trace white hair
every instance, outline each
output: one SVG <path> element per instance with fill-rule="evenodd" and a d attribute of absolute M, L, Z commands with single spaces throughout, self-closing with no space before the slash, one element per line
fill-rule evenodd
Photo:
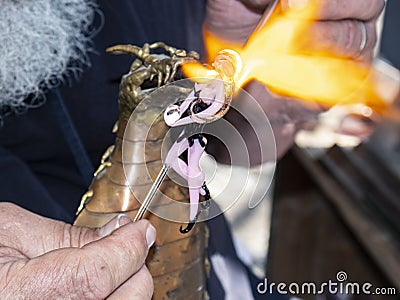
<path fill-rule="evenodd" d="M 97 8 L 94 0 L 0 0 L 0 115 L 10 112 L 21 112 L 32 106 L 37 106 L 39 102 L 43 102 L 44 91 L 58 85 L 68 75 L 75 77 L 80 73 L 81 67 L 90 63 L 86 52 L 91 48 L 91 37 L 93 33 L 93 22 Z"/>

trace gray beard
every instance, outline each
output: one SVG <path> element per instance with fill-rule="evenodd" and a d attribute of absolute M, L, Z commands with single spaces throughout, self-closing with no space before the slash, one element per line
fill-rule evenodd
<path fill-rule="evenodd" d="M 17 113 L 38 105 L 43 101 L 45 91 L 54 87 L 71 76 L 76 77 L 80 72 L 83 66 L 89 65 L 88 51 L 91 47 L 92 25 L 95 15 L 98 10 L 94 0 L 0 0 L 0 119 L 4 114 L 15 112 Z"/>

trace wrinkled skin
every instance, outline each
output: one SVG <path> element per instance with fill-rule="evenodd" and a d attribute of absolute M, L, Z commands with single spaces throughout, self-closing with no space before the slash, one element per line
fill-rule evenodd
<path fill-rule="evenodd" d="M 109 297 L 109 299 L 151 299 L 153 288 L 152 277 L 144 264 L 148 251 L 148 243 L 146 239 L 146 231 L 150 226 L 148 221 L 133 223 L 125 216 L 112 220 L 102 228 L 96 230 L 79 227 L 41 217 L 9 203 L 0 203 L 0 299 L 103 299 Z M 155 237 L 155 230 L 150 237 L 149 245 Z"/>
<path fill-rule="evenodd" d="M 321 8 L 318 15 L 318 19 L 310 29 L 309 40 L 301 47 L 308 52 L 319 51 L 329 49 L 339 56 L 362 61 L 369 61 L 373 58 L 373 54 L 377 39 L 376 26 L 377 20 L 385 5 L 385 0 L 311 0 L 320 2 Z M 267 115 L 274 131 L 277 147 L 277 157 L 280 158 L 292 144 L 297 131 L 305 127 L 312 127 L 316 122 L 318 114 L 326 109 L 316 104 L 306 106 L 293 99 L 277 99 L 270 95 L 265 87 L 255 81 L 244 88 L 260 103 Z M 210 31 L 220 37 L 244 44 L 250 32 L 254 29 L 262 14 L 264 9 L 271 0 L 214 0 L 208 2 L 205 27 Z M 281 8 L 286 9 L 291 5 L 301 9 L 301 2 L 307 2 L 303 0 L 281 0 Z M 367 32 L 367 42 L 364 49 L 360 54 L 360 46 L 362 39 L 362 32 L 358 22 L 364 22 Z M 247 140 L 250 150 L 255 141 Z M 256 159 L 251 162 L 256 165 L 261 162 Z M 224 157 L 219 160 L 224 162 Z"/>
<path fill-rule="evenodd" d="M 318 19 L 313 26 L 310 36 L 314 37 L 306 47 L 310 50 L 332 49 L 342 56 L 358 58 L 360 45 L 362 38 L 362 33 L 357 23 L 361 21 L 365 23 L 367 31 L 367 43 L 361 57 L 368 60 L 372 59 L 373 53 L 377 38 L 376 27 L 377 20 L 383 10 L 385 4 L 385 0 L 310 0 L 320 2 L 320 10 L 318 15 Z M 206 25 L 213 33 L 230 40 L 241 42 L 245 42 L 249 34 L 255 27 L 260 18 L 264 8 L 271 0 L 245 0 L 241 1 L 233 0 L 214 0 L 208 2 L 207 8 Z M 302 2 L 306 2 L 306 0 L 281 0 L 282 9 L 287 9 L 291 3 L 292 7 L 298 7 L 301 9 Z"/>

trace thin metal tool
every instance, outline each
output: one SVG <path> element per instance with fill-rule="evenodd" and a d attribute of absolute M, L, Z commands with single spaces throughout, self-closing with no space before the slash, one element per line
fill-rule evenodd
<path fill-rule="evenodd" d="M 140 207 L 134 219 L 134 223 L 135 222 L 142 219 L 144 214 L 148 209 L 156 194 L 159 189 L 159 188 L 166 176 L 169 169 L 170 169 L 170 165 L 164 164 L 163 165 L 155 180 L 152 185 L 147 194 L 146 197 Z"/>
<path fill-rule="evenodd" d="M 259 22 L 247 41 L 250 40 L 251 36 L 261 30 L 265 25 L 274 13 L 277 12 L 277 8 L 280 1 L 278 0 L 273 0 L 266 8 Z"/>
<path fill-rule="evenodd" d="M 265 10 L 259 22 L 256 27 L 253 31 L 253 33 L 255 33 L 262 29 L 265 25 L 269 19 L 270 19 L 274 12 L 276 12 L 276 9 L 280 1 L 279 0 L 275 0 L 271 2 Z"/>

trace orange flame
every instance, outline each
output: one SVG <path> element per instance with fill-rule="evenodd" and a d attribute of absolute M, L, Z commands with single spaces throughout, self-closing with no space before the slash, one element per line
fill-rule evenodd
<path fill-rule="evenodd" d="M 287 10 L 275 16 L 260 30 L 252 34 L 245 46 L 241 46 L 219 38 L 207 31 L 204 32 L 208 61 L 212 60 L 220 50 L 228 48 L 237 51 L 242 60 L 243 66 L 236 83 L 237 87 L 241 87 L 251 80 L 255 79 L 267 86 L 271 91 L 280 95 L 293 97 L 305 101 L 317 102 L 323 105 L 330 106 L 337 104 L 363 103 L 377 110 L 382 110 L 385 106 L 385 101 L 377 90 L 371 66 L 349 59 L 339 57 L 333 53 L 319 52 L 312 55 L 302 52 L 299 47 L 305 40 L 308 31 L 314 19 L 319 8 L 315 6 L 301 11 Z M 211 78 L 213 73 L 202 65 L 192 63 L 184 66 L 183 70 L 189 78 L 201 77 Z"/>

